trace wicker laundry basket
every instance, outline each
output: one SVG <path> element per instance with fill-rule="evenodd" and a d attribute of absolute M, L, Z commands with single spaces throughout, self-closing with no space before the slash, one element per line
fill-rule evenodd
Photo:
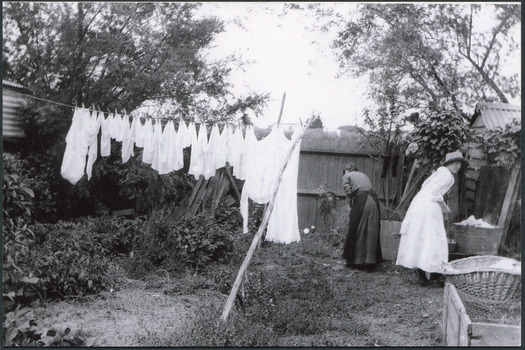
<path fill-rule="evenodd" d="M 490 255 L 484 255 L 482 256 L 474 256 L 462 259 L 455 260 L 448 263 L 444 264 L 444 274 L 448 282 L 452 283 L 460 293 L 471 296 L 471 297 L 476 300 L 498 305 L 519 303 L 521 299 L 521 262 L 514 259 Z M 520 269 L 512 268 L 512 266 L 520 266 Z"/>

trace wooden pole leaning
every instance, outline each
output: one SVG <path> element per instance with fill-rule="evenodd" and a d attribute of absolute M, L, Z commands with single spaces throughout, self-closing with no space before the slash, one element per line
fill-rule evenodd
<path fill-rule="evenodd" d="M 283 165 L 279 173 L 278 179 L 268 205 L 264 213 L 263 218 L 258 230 L 253 239 L 246 256 L 241 266 L 226 303 L 221 318 L 225 322 L 233 305 L 244 275 L 257 246 L 267 225 L 274 206 L 275 199 L 283 176 L 283 174 L 295 148 L 303 136 L 305 131 L 310 125 L 314 119 L 313 116 L 306 124 L 304 128 L 302 129 L 292 145 L 286 157 Z"/>

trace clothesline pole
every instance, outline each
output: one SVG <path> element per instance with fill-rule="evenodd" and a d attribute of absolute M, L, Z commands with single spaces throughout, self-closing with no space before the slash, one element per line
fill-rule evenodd
<path fill-rule="evenodd" d="M 286 90 L 283 94 L 280 110 L 279 116 L 278 117 L 277 126 L 281 125 L 280 124 L 281 119 L 284 107 L 284 105 L 286 97 Z"/>
<path fill-rule="evenodd" d="M 264 213 L 263 219 L 259 228 L 253 239 L 246 256 L 241 266 L 226 303 L 221 318 L 223 321 L 227 320 L 228 315 L 231 310 L 244 275 L 256 248 L 268 223 L 271 213 L 273 209 L 275 200 L 283 175 L 283 174 L 295 148 L 304 135 L 304 131 L 308 128 L 314 119 L 313 116 L 306 124 L 290 148 L 283 165 L 279 173 L 278 179 L 268 205 Z"/>

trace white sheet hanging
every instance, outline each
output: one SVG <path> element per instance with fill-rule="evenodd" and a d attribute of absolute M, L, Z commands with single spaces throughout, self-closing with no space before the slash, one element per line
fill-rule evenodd
<path fill-rule="evenodd" d="M 220 147 L 220 133 L 217 124 L 214 124 L 210 133 L 210 137 L 208 141 L 204 150 L 203 161 L 203 170 L 202 174 L 206 180 L 212 177 L 216 174 L 216 170 L 219 163 L 219 152 L 218 148 Z M 202 128 L 204 124 L 201 124 L 201 128 Z"/>
<path fill-rule="evenodd" d="M 242 136 L 242 131 L 240 128 L 236 133 L 236 143 L 238 146 L 238 150 L 237 159 L 235 163 L 236 167 L 233 171 L 235 177 L 241 180 L 245 180 L 247 176 L 247 169 L 248 153 L 250 149 L 252 143 L 257 140 L 253 128 L 250 126 L 246 127 L 244 139 Z M 237 137 L 237 133 L 241 133 Z"/>
<path fill-rule="evenodd" d="M 177 160 L 176 158 L 177 154 L 177 144 L 176 146 L 177 137 L 173 121 L 169 120 L 166 124 L 162 135 L 161 144 L 161 166 L 159 170 L 159 174 L 166 174 L 172 171 L 176 170 Z"/>
<path fill-rule="evenodd" d="M 142 162 L 149 164 L 151 164 L 153 160 L 154 151 L 153 136 L 153 126 L 151 118 L 147 118 L 145 123 L 144 130 L 144 145 L 143 149 Z"/>
<path fill-rule="evenodd" d="M 161 123 L 159 119 L 157 119 L 155 125 L 154 124 L 153 139 L 153 159 L 151 165 L 152 168 L 158 171 L 163 169 L 162 168 L 161 159 L 162 150 L 162 146 L 161 142 L 162 138 L 162 127 Z"/>
<path fill-rule="evenodd" d="M 279 173 L 284 163 L 285 158 L 293 142 L 286 138 L 281 127 L 272 130 L 268 136 L 260 141 L 256 139 L 252 129 L 250 133 L 253 137 L 247 135 L 245 146 L 246 150 L 246 177 L 241 196 L 241 214 L 243 218 L 243 232 L 248 233 L 248 198 L 259 204 L 268 203 L 275 189 Z M 266 234 L 267 240 L 282 243 L 289 243 L 300 240 L 297 215 L 297 180 L 299 147 L 296 147 L 283 175 L 282 181 L 275 199 L 274 208 L 270 217 Z"/>
<path fill-rule="evenodd" d="M 107 118 L 105 118 L 102 114 L 101 119 L 101 147 L 100 152 L 102 157 L 105 157 L 110 156 L 111 152 L 111 140 L 110 131 L 111 121 L 111 117 L 109 114 Z"/>
<path fill-rule="evenodd" d="M 190 167 L 188 173 L 192 175 L 197 179 L 203 174 L 204 168 L 204 154 L 206 150 L 207 146 L 207 131 L 206 126 L 203 122 L 199 128 L 198 136 L 192 136 L 191 154 L 190 161 Z M 192 128 L 195 130 L 194 123 Z M 190 124 L 190 132 L 192 131 Z"/>
<path fill-rule="evenodd" d="M 134 125 L 132 122 L 132 127 L 134 127 L 135 145 L 136 146 L 140 148 L 144 148 L 145 137 L 145 133 L 146 129 L 145 126 L 145 122 L 144 125 L 141 121 L 141 119 L 139 116 L 135 116 L 134 119 Z"/>
<path fill-rule="evenodd" d="M 88 180 L 90 180 L 92 173 L 92 167 L 97 158 L 98 154 L 98 133 L 100 129 L 101 123 L 101 119 L 98 112 L 95 111 L 89 115 L 89 117 L 85 129 L 87 133 L 88 153 L 88 157 L 86 167 L 86 172 Z"/>
<path fill-rule="evenodd" d="M 122 154 L 122 162 L 125 163 L 128 161 L 131 156 L 134 156 L 135 132 L 136 128 L 137 118 L 133 118 L 131 126 L 129 122 L 129 116 L 124 114 L 122 125 L 123 129 Z"/>
<path fill-rule="evenodd" d="M 277 243 L 287 243 L 297 242 L 301 239 L 299 230 L 297 210 L 297 185 L 301 140 L 295 147 L 286 167 L 276 196 L 273 210 L 268 222 L 267 230 L 265 240 Z M 283 133 L 280 134 L 284 139 L 281 144 L 287 145 L 280 154 L 280 167 L 284 164 L 285 157 L 288 149 L 292 146 L 293 142 L 298 135 L 295 132 L 290 142 Z"/>
<path fill-rule="evenodd" d="M 86 164 L 87 146 L 87 135 L 84 129 L 84 122 L 89 116 L 89 111 L 84 108 L 75 108 L 72 120 L 72 123 L 66 137 L 66 147 L 61 166 L 61 176 L 74 185 L 81 179 L 84 174 Z"/>

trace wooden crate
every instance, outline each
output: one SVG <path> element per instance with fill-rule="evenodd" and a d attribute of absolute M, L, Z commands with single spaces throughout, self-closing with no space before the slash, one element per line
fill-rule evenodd
<path fill-rule="evenodd" d="M 521 346 L 521 327 L 509 325 L 472 322 L 466 311 L 465 307 L 459 296 L 455 287 L 451 283 L 445 283 L 444 295 L 443 318 L 443 328 L 444 336 L 447 346 L 472 346 L 476 347 L 487 346 Z"/>

